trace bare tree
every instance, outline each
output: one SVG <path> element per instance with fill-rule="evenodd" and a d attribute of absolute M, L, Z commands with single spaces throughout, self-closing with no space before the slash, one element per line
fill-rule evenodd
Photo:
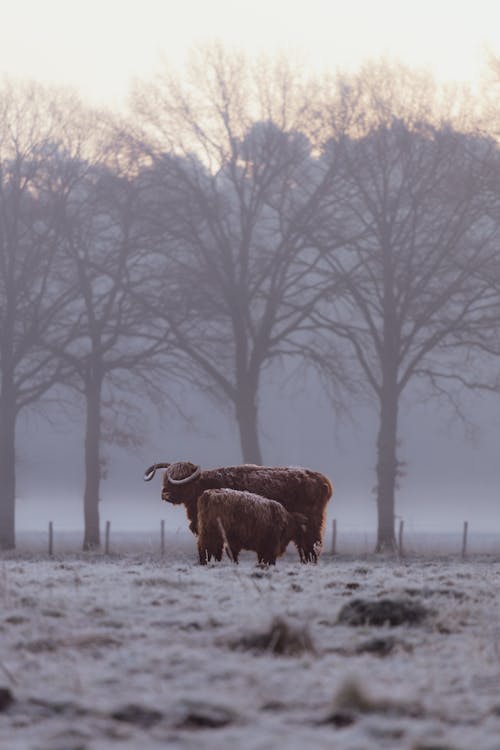
<path fill-rule="evenodd" d="M 75 291 L 65 324 L 50 344 L 68 370 L 64 383 L 73 387 L 84 399 L 86 413 L 85 428 L 84 550 L 100 546 L 99 501 L 101 480 L 105 472 L 101 446 L 103 439 L 120 444 L 136 444 L 140 437 L 140 413 L 136 396 L 138 385 L 145 396 L 153 389 L 154 357 L 164 350 L 164 344 L 155 336 L 131 292 L 141 273 L 138 253 L 140 248 L 136 227 L 138 191 L 128 163 L 119 164 L 119 159 L 111 168 L 109 152 L 104 163 L 74 162 L 75 178 L 72 190 L 67 196 L 61 221 L 64 244 L 64 258 L 60 269 Z"/>
<path fill-rule="evenodd" d="M 148 300 L 150 312 L 165 321 L 165 333 L 190 363 L 185 367 L 193 381 L 221 401 L 234 407 L 244 461 L 262 463 L 258 429 L 258 400 L 262 374 L 272 361 L 290 351 L 291 339 L 300 329 L 321 293 L 313 273 L 318 254 L 305 240 L 304 228 L 313 220 L 315 208 L 328 193 L 334 171 L 315 157 L 312 96 L 291 70 L 283 66 L 250 68 L 244 57 L 228 55 L 216 47 L 205 51 L 183 80 L 167 75 L 157 86 L 136 91 L 135 110 L 145 129 L 138 135 L 145 155 L 152 161 L 149 176 L 155 197 L 150 204 L 155 271 L 142 298 Z M 166 299 L 177 304 L 165 306 Z"/>
<path fill-rule="evenodd" d="M 377 468 L 378 550 L 394 547 L 395 486 L 400 469 L 398 453 L 398 419 L 401 397 L 411 383 L 422 379 L 436 391 L 446 392 L 445 384 L 457 365 L 456 348 L 460 335 L 474 332 L 485 311 L 486 284 L 482 275 L 492 257 L 497 226 L 485 213 L 485 167 L 495 147 L 489 140 L 459 132 L 450 125 L 432 120 L 430 103 L 424 104 L 428 92 L 419 90 L 420 109 L 405 109 L 397 97 L 398 84 L 387 72 L 385 90 L 371 80 L 362 81 L 359 89 L 344 87 L 344 95 L 355 98 L 349 129 L 333 138 L 324 152 L 343 164 L 344 194 L 349 196 L 337 213 L 332 209 L 324 213 L 313 232 L 316 246 L 322 249 L 325 272 L 343 280 L 343 299 L 329 298 L 313 315 L 315 325 L 325 333 L 323 360 L 328 362 L 328 344 L 332 336 L 345 340 L 353 368 L 378 408 Z M 344 237 L 342 250 L 338 250 L 339 237 Z M 408 87 L 403 89 L 407 99 L 411 93 Z"/>
<path fill-rule="evenodd" d="M 56 324 L 71 290 L 59 283 L 56 272 L 59 246 L 58 223 L 61 196 L 68 187 L 65 174 L 60 170 L 60 154 L 64 147 L 64 118 L 70 111 L 81 109 L 77 101 L 34 85 L 15 86 L 5 82 L 0 91 L 0 506 L 0 547 L 12 549 L 15 545 L 15 443 L 16 422 L 20 411 L 35 404 L 58 380 L 61 374 L 61 362 L 41 345 L 43 339 Z"/>

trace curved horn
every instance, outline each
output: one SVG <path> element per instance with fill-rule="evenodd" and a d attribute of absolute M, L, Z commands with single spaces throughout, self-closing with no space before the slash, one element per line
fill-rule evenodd
<path fill-rule="evenodd" d="M 174 485 L 181 485 L 186 484 L 192 481 L 200 475 L 201 471 L 200 465 L 196 467 L 192 474 L 185 478 L 177 480 L 172 478 L 167 474 L 168 478 L 168 482 Z"/>
<path fill-rule="evenodd" d="M 147 468 L 143 476 L 144 481 L 150 481 L 154 476 L 157 469 L 164 468 L 166 469 L 172 464 L 168 463 L 157 463 Z"/>

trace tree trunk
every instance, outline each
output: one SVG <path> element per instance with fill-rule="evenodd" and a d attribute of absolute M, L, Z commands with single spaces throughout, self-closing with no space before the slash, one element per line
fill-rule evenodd
<path fill-rule="evenodd" d="M 15 549 L 15 443 L 16 409 L 13 389 L 6 388 L 4 384 L 0 398 L 0 549 Z"/>
<path fill-rule="evenodd" d="M 90 550 L 100 547 L 99 498 L 100 476 L 101 471 L 100 462 L 101 403 L 101 390 L 102 384 L 100 378 L 92 378 L 86 387 L 86 423 L 85 446 L 85 480 L 84 503 L 84 531 L 83 550 Z"/>
<path fill-rule="evenodd" d="M 377 442 L 377 497 L 378 525 L 376 551 L 396 551 L 395 527 L 395 495 L 397 472 L 397 429 L 399 394 L 398 383 L 398 368 L 400 345 L 400 333 L 395 296 L 395 266 L 394 249 L 389 237 L 384 237 L 382 248 L 383 286 L 383 338 L 381 362 L 382 381 L 380 395 L 380 424 Z"/>
<path fill-rule="evenodd" d="M 244 462 L 249 463 L 262 464 L 262 458 L 259 441 L 258 430 L 258 410 L 256 404 L 256 387 L 245 391 L 240 397 L 236 407 L 236 413 L 239 431 L 242 456 Z"/>
<path fill-rule="evenodd" d="M 381 401 L 380 424 L 377 445 L 378 450 L 377 463 L 377 497 L 378 525 L 376 551 L 395 551 L 396 547 L 395 528 L 395 493 L 398 463 L 397 458 L 397 430 L 398 398 L 397 387 L 394 382 L 392 387 L 384 389 Z"/>

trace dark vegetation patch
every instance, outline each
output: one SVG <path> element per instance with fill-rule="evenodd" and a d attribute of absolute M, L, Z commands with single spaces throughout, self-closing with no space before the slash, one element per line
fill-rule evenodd
<path fill-rule="evenodd" d="M 124 623 L 118 620 L 108 619 L 100 621 L 100 625 L 101 625 L 108 628 L 119 630 L 124 628 Z"/>
<path fill-rule="evenodd" d="M 336 581 L 331 581 L 325 584 L 325 588 L 337 588 L 343 586 L 344 590 L 343 594 L 344 593 L 349 593 L 356 590 L 360 588 L 361 584 L 357 582 L 351 581 L 345 583 L 335 580 Z"/>
<path fill-rule="evenodd" d="M 107 635 L 99 634 L 89 634 L 80 636 L 60 639 L 50 638 L 37 639 L 30 642 L 21 642 L 16 645 L 17 650 L 25 650 L 33 654 L 49 652 L 54 652 L 60 648 L 93 649 L 112 647 L 122 645 L 121 641 Z"/>
<path fill-rule="evenodd" d="M 32 608 L 36 608 L 38 602 L 35 598 L 28 596 L 24 596 L 19 599 L 21 605 L 25 607 Z"/>
<path fill-rule="evenodd" d="M 223 727 L 235 722 L 238 718 L 237 714 L 229 707 L 196 701 L 188 701 L 183 704 L 182 711 L 182 716 L 176 724 L 176 728 L 181 729 L 195 729 L 218 728 Z"/>
<path fill-rule="evenodd" d="M 457 748 L 446 743 L 442 743 L 438 741 L 433 742 L 433 741 L 428 742 L 424 740 L 423 742 L 419 741 L 417 744 L 413 745 L 411 750 L 458 750 Z"/>
<path fill-rule="evenodd" d="M 255 578 L 259 579 L 264 578 L 269 578 L 271 574 L 267 565 L 262 564 L 258 564 L 254 570 L 250 574 L 250 578 Z"/>
<path fill-rule="evenodd" d="M 72 701 L 57 701 L 39 698 L 31 698 L 27 703 L 23 705 L 23 713 L 26 709 L 28 713 L 40 719 L 50 718 L 56 716 L 63 716 L 70 719 L 76 719 L 86 715 L 90 712 L 86 708 Z"/>
<path fill-rule="evenodd" d="M 324 653 L 334 653 L 348 657 L 356 656 L 362 654 L 369 654 L 383 658 L 388 656 L 396 650 L 402 650 L 408 653 L 414 652 L 411 644 L 390 635 L 385 636 L 376 637 L 365 640 L 358 644 L 353 646 L 332 646 L 324 649 Z M 322 623 L 331 625 L 332 623 Z"/>
<path fill-rule="evenodd" d="M 65 617 L 65 614 L 59 610 L 53 609 L 45 609 L 41 611 L 42 615 L 47 617 L 56 618 L 61 618 Z"/>
<path fill-rule="evenodd" d="M 382 626 L 387 624 L 393 627 L 404 624 L 409 624 L 413 625 L 421 623 L 430 612 L 418 600 L 408 599 L 388 599 L 374 600 L 354 599 L 342 607 L 337 618 L 337 623 L 353 626 L 369 625 L 376 626 Z"/>
<path fill-rule="evenodd" d="M 265 711 L 274 712 L 279 712 L 284 711 L 288 709 L 288 705 L 282 701 L 276 700 L 271 700 L 261 705 L 261 710 Z"/>
<path fill-rule="evenodd" d="M 307 628 L 292 626 L 282 618 L 276 616 L 267 629 L 260 632 L 248 633 L 230 643 L 230 647 L 235 649 L 271 653 L 278 656 L 297 656 L 306 652 L 315 653 L 315 648 Z"/>
<path fill-rule="evenodd" d="M 6 687 L 0 687 L 0 712 L 5 711 L 14 701 L 14 697 L 10 689 Z"/>
<path fill-rule="evenodd" d="M 186 631 L 200 631 L 204 629 L 204 626 L 200 622 L 196 621 L 184 621 L 179 623 L 178 622 L 179 629 Z"/>
<path fill-rule="evenodd" d="M 136 704 L 127 704 L 111 712 L 111 717 L 116 720 L 122 722 L 135 725 L 145 729 L 152 727 L 159 722 L 163 718 L 163 714 L 159 711 L 155 709 L 149 708 Z"/>
<path fill-rule="evenodd" d="M 404 737 L 406 733 L 405 727 L 399 726 L 395 726 L 390 724 L 383 726 L 373 726 L 369 728 L 369 733 L 377 743 L 386 741 L 393 742 L 401 741 Z"/>
<path fill-rule="evenodd" d="M 38 745 L 36 746 L 37 750 L 88 750 L 90 746 L 88 743 L 91 739 L 88 733 L 82 732 L 76 729 L 65 729 L 49 738 L 48 744 Z"/>
<path fill-rule="evenodd" d="M 49 638 L 42 638 L 44 639 L 39 639 L 29 642 L 22 642 L 17 644 L 16 647 L 19 650 L 25 650 L 33 654 L 49 652 L 55 652 L 57 649 L 59 644 L 55 639 Z"/>
<path fill-rule="evenodd" d="M 169 620 L 165 619 L 159 620 L 151 620 L 149 624 L 152 627 L 165 629 L 166 627 L 171 628 L 175 627 L 182 631 L 202 631 L 208 628 L 216 628 L 222 625 L 212 617 L 202 622 L 195 620 L 177 620 L 173 619 Z"/>
<path fill-rule="evenodd" d="M 397 648 L 401 647 L 406 651 L 412 651 L 412 646 L 392 636 L 386 636 L 384 637 L 377 637 L 364 641 L 356 646 L 355 653 L 358 654 L 368 653 L 382 657 L 388 656 L 391 653 Z"/>
<path fill-rule="evenodd" d="M 163 577 L 149 577 L 147 578 L 141 578 L 133 580 L 133 583 L 138 586 L 145 587 L 157 587 L 155 586 L 174 588 L 181 588 L 184 584 L 180 581 L 175 581 L 169 580 Z"/>
<path fill-rule="evenodd" d="M 39 745 L 37 746 L 37 750 L 88 750 L 89 745 L 81 741 L 75 741 L 71 738 L 69 739 L 63 734 L 60 739 L 56 737 L 50 739 L 49 744 Z"/>
<path fill-rule="evenodd" d="M 333 724 L 336 728 L 341 729 L 351 725 L 355 723 L 356 717 L 354 713 L 348 711 L 334 710 L 323 723 Z"/>
<path fill-rule="evenodd" d="M 98 634 L 100 633 L 92 634 L 83 635 L 72 638 L 65 639 L 61 641 L 62 645 L 69 647 L 89 649 L 96 648 L 103 648 L 121 646 L 123 642 L 108 635 Z"/>

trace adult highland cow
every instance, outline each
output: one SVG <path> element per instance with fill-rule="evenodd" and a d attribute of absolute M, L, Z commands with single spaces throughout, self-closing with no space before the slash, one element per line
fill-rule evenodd
<path fill-rule="evenodd" d="M 175 505 L 184 504 L 189 521 L 189 528 L 193 533 L 198 534 L 197 521 L 198 499 L 205 490 L 227 488 L 250 492 L 281 503 L 291 513 L 300 513 L 307 517 L 307 530 L 297 531 L 292 540 L 297 547 L 302 562 L 316 562 L 322 544 L 326 507 L 333 491 L 332 485 L 325 475 L 304 468 L 286 467 L 264 467 L 250 464 L 204 470 L 190 462 L 178 462 L 176 463 L 157 463 L 151 466 L 145 471 L 144 480 L 149 481 L 153 478 L 157 469 L 165 469 L 163 477 L 162 499 Z"/>

